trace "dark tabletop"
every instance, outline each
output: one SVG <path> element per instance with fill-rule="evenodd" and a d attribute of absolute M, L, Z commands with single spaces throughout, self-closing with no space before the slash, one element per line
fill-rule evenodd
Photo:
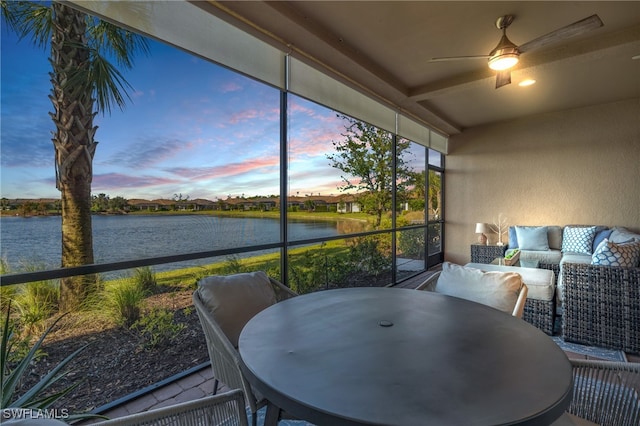
<path fill-rule="evenodd" d="M 461 425 L 548 424 L 561 415 L 570 402 L 572 383 L 571 366 L 564 352 L 543 332 L 521 320 L 487 306 L 426 291 L 386 288 L 354 288 L 319 292 L 290 299 L 262 311 L 247 324 L 240 335 L 239 348 L 246 377 L 268 400 L 292 415 L 320 425 L 363 424 L 392 425 Z"/>

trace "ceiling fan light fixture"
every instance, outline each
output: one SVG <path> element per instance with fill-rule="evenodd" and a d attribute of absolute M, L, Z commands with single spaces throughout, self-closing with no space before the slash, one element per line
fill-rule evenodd
<path fill-rule="evenodd" d="M 488 62 L 489 62 L 489 67 L 494 70 L 499 71 L 505 70 L 510 68 L 514 66 L 518 63 L 519 59 L 519 55 L 516 53 L 508 53 L 503 55 L 495 56 L 491 57 Z"/>
<path fill-rule="evenodd" d="M 488 60 L 489 67 L 494 70 L 499 71 L 508 69 L 516 65 L 519 60 L 519 52 L 516 45 L 507 38 L 506 33 L 504 33 L 499 43 L 490 53 L 490 57 Z M 502 31 L 506 31 L 505 27 Z"/>

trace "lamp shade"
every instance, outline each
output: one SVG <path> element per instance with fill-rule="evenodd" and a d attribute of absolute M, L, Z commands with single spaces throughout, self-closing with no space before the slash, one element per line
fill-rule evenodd
<path fill-rule="evenodd" d="M 490 58 L 488 59 L 489 67 L 494 70 L 500 71 L 508 69 L 516 65 L 519 60 L 519 52 L 516 45 L 509 40 L 505 34 L 503 34 L 502 38 L 494 50 L 490 54 Z"/>
<path fill-rule="evenodd" d="M 482 234 L 489 232 L 489 227 L 487 223 L 476 223 L 475 233 Z"/>

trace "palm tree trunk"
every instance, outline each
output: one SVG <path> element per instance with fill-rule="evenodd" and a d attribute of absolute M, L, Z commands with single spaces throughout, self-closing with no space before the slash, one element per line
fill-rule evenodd
<path fill-rule="evenodd" d="M 62 216 L 62 267 L 77 266 L 94 263 L 92 237 L 91 202 L 92 163 L 97 144 L 94 140 L 94 135 L 97 128 L 93 126 L 93 119 L 95 115 L 93 111 L 92 86 L 69 85 L 65 84 L 71 74 L 89 66 L 90 52 L 86 43 L 86 15 L 63 4 L 53 2 L 53 27 L 51 48 L 52 68 L 51 78 L 53 89 L 50 98 L 55 109 L 51 115 L 56 127 L 53 140 L 55 150 L 56 184 L 61 193 Z M 60 295 L 60 307 L 64 310 L 77 308 L 96 287 L 96 277 L 92 275 L 67 278 L 61 280 Z"/>

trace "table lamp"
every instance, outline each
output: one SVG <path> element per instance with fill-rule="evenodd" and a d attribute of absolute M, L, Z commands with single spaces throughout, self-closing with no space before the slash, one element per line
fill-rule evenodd
<path fill-rule="evenodd" d="M 488 240 L 486 235 L 484 234 L 488 232 L 489 232 L 489 227 L 487 223 L 476 223 L 475 233 L 480 235 L 478 239 L 479 243 L 484 245 L 488 244 Z"/>

